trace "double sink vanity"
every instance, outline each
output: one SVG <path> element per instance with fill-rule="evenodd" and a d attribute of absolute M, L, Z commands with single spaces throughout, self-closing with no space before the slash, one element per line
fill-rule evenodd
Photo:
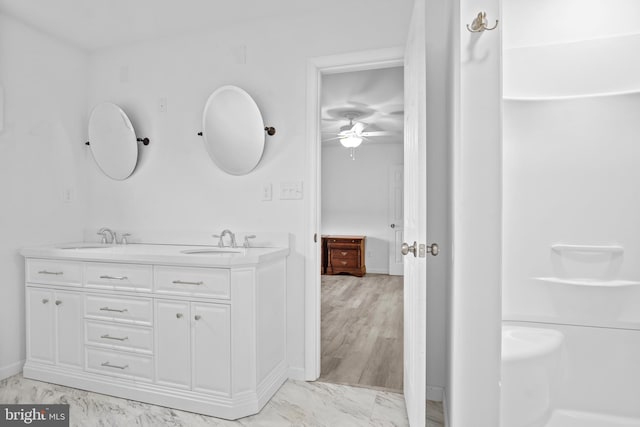
<path fill-rule="evenodd" d="M 228 419 L 235 419 L 257 413 L 286 380 L 286 260 L 289 248 L 243 248 L 147 244 L 111 245 L 82 243 L 67 245 L 23 248 L 26 271 L 27 360 L 24 367 L 24 377 Z"/>

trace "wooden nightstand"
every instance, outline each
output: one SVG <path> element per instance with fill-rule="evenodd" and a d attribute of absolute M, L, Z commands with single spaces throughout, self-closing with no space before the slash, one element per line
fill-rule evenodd
<path fill-rule="evenodd" d="M 366 273 L 365 258 L 365 236 L 344 236 L 330 235 L 322 237 L 323 257 L 323 266 L 326 266 L 326 274 L 332 275 L 333 274 L 346 273 L 361 277 Z"/>

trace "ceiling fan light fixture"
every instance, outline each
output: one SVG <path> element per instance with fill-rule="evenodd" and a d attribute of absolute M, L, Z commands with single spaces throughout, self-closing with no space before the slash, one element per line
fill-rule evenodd
<path fill-rule="evenodd" d="M 362 138 L 355 136 L 351 135 L 353 136 L 348 136 L 344 138 L 340 138 L 340 142 L 344 147 L 349 148 L 355 148 L 359 146 L 362 142 Z"/>

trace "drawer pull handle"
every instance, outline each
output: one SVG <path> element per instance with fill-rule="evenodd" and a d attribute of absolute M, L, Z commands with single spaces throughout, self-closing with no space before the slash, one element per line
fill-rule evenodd
<path fill-rule="evenodd" d="M 57 306 L 61 305 L 62 303 L 62 301 L 60 300 L 56 300 L 55 303 Z"/>
<path fill-rule="evenodd" d="M 103 307 L 98 310 L 102 311 L 115 312 L 123 313 L 128 311 L 128 309 L 112 309 L 108 307 Z"/>
<path fill-rule="evenodd" d="M 45 299 L 47 298 L 43 299 L 42 298 L 42 303 L 45 304 L 47 304 L 49 301 L 49 299 Z"/>
<path fill-rule="evenodd" d="M 102 363 L 101 366 L 106 367 L 119 369 L 123 370 L 128 368 L 128 365 L 124 365 L 124 366 L 109 364 L 111 363 L 107 361 L 107 362 Z"/>
<path fill-rule="evenodd" d="M 176 315 L 176 319 L 177 318 L 179 319 L 183 317 L 183 314 L 181 313 L 177 313 Z"/>
<path fill-rule="evenodd" d="M 107 339 L 120 341 L 124 341 L 128 340 L 128 336 L 127 338 L 126 336 L 121 338 L 119 337 L 113 337 L 107 334 L 103 335 L 101 335 L 102 340 L 103 339 Z"/>
<path fill-rule="evenodd" d="M 343 251 L 340 253 L 344 256 L 345 256 L 349 253 L 344 251 Z"/>
<path fill-rule="evenodd" d="M 42 270 L 37 272 L 39 273 L 37 274 L 52 275 L 62 275 L 65 273 L 61 271 L 54 271 Z"/>
<path fill-rule="evenodd" d="M 204 284 L 204 282 L 200 281 L 197 282 L 189 281 L 175 280 L 171 283 L 175 284 L 194 285 L 195 285 L 199 286 Z"/>
<path fill-rule="evenodd" d="M 101 274 L 100 279 L 121 280 L 126 280 L 129 278 L 126 276 L 114 276 L 106 275 L 102 275 Z"/>
<path fill-rule="evenodd" d="M 347 263 L 347 261 L 341 261 L 342 266 L 343 265 L 346 265 Z"/>
<path fill-rule="evenodd" d="M 196 321 L 200 320 L 202 317 L 201 315 L 195 315 L 195 317 L 194 317 Z"/>

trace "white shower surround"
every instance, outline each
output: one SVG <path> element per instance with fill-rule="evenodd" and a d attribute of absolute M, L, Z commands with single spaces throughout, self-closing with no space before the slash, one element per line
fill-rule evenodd
<path fill-rule="evenodd" d="M 640 257 L 640 202 L 638 196 L 640 145 L 640 121 L 637 116 L 640 105 L 640 64 L 631 53 L 640 49 L 640 34 L 628 34 L 557 43 L 511 48 L 504 51 L 503 220 L 503 318 L 508 324 L 555 330 L 562 334 L 561 357 L 555 360 L 557 366 L 549 368 L 547 359 L 532 357 L 529 369 L 561 371 L 548 385 L 547 393 L 537 398 L 546 405 L 546 414 L 527 427 L 620 426 L 640 425 L 640 367 L 636 362 L 640 357 L 640 264 L 631 261 Z M 503 383 L 512 380 L 514 374 L 503 359 Z"/>

